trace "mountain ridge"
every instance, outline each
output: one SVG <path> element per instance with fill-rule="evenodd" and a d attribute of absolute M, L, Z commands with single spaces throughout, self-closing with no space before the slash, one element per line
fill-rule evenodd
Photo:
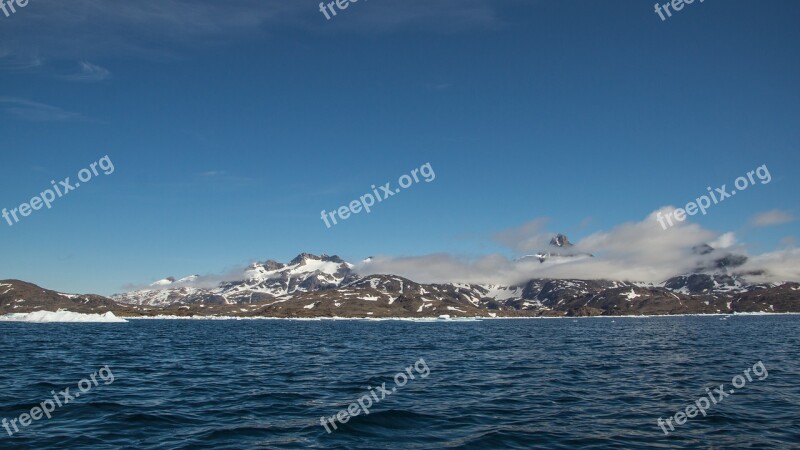
<path fill-rule="evenodd" d="M 355 266 L 336 255 L 301 253 L 287 263 L 272 260 L 250 263 L 236 279 L 219 281 L 207 288 L 201 285 L 208 282 L 197 274 L 177 279 L 171 276 L 157 281 L 145 288 L 107 297 L 102 296 L 63 294 L 17 280 L 0 281 L 0 313 L 21 312 L 51 307 L 76 308 L 89 312 L 112 312 L 133 315 L 219 315 L 285 317 L 435 317 L 439 315 L 515 317 L 522 316 L 639 315 L 644 314 L 701 314 L 747 312 L 800 312 L 800 284 L 791 282 L 751 284 L 733 270 L 744 263 L 746 257 L 716 250 L 708 245 L 695 247 L 695 253 L 709 256 L 709 263 L 694 272 L 672 277 L 660 283 L 651 283 L 598 279 L 564 279 L 532 278 L 514 285 L 467 283 L 419 283 L 401 276 L 390 274 L 358 275 Z M 539 261 L 548 265 L 551 258 L 575 260 L 593 255 L 563 252 L 573 247 L 566 236 L 560 234 L 551 239 L 550 246 L 562 252 L 543 251 L 536 256 L 548 255 Z"/>

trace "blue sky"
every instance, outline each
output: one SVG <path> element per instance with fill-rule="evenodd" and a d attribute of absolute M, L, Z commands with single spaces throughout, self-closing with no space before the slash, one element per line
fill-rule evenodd
<path fill-rule="evenodd" d="M 370 255 L 406 256 L 442 253 L 468 258 L 497 252 L 511 258 L 520 253 L 492 237 L 540 218 L 549 218 L 541 231 L 566 233 L 573 242 L 628 222 L 641 222 L 660 207 L 681 205 L 766 163 L 772 178 L 690 220 L 715 233 L 733 232 L 751 255 L 795 248 L 800 134 L 800 4 L 794 1 L 696 1 L 662 23 L 650 2 L 606 2 L 497 0 L 358 2 L 328 21 L 312 1 L 74 1 L 34 0 L 9 17 L 0 17 L 0 208 L 13 208 L 107 154 L 116 172 L 97 178 L 12 226 L 0 221 L 0 278 L 18 278 L 61 291 L 109 294 L 170 275 L 219 273 L 255 260 L 288 260 L 301 251 L 336 254 L 354 262 Z M 374 208 L 328 229 L 320 219 L 320 210 L 333 210 L 429 161 L 436 172 L 435 182 L 417 184 Z M 780 219 L 756 225 L 752 218 L 769 211 Z"/>

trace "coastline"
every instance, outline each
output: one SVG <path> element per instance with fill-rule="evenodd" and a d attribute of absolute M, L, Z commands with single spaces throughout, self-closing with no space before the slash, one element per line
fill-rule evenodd
<path fill-rule="evenodd" d="M 473 322 L 487 320 L 521 320 L 574 319 L 634 318 L 638 319 L 643 318 L 692 317 L 716 317 L 739 316 L 769 316 L 800 315 L 800 312 L 775 313 L 771 312 L 749 312 L 743 313 L 683 314 L 659 315 L 619 315 L 597 316 L 578 316 L 572 317 L 568 316 L 506 317 L 487 317 L 483 316 L 469 317 L 462 317 L 447 319 L 439 319 L 435 317 L 418 318 L 398 317 L 375 318 L 367 317 L 297 317 L 293 318 L 283 317 L 248 317 L 226 316 L 154 316 L 124 317 L 130 320 L 277 320 L 300 321 L 394 321 L 425 322 Z"/>

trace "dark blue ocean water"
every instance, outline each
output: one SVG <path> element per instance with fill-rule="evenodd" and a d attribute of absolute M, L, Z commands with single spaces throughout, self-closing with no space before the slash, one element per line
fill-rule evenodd
<path fill-rule="evenodd" d="M 717 317 L 609 318 L 423 323 L 392 321 L 132 321 L 126 324 L 36 324 L 0 323 L 0 418 L 14 419 L 69 386 L 76 393 L 78 382 L 107 364 L 115 380 L 108 385 L 100 379 L 88 392 L 11 436 L 1 428 L 0 448 L 114 449 L 389 448 L 529 449 L 534 448 L 800 448 L 800 316 L 756 316 L 721 319 Z M 706 393 L 705 387 L 730 386 L 732 378 L 761 360 L 768 372 L 765 380 L 754 379 L 702 415 L 691 419 L 666 436 L 655 421 L 677 413 Z M 428 377 L 417 376 L 407 384 L 329 435 L 320 424 L 320 416 L 332 416 L 384 382 L 395 387 L 393 376 L 422 357 L 430 370 Z"/>

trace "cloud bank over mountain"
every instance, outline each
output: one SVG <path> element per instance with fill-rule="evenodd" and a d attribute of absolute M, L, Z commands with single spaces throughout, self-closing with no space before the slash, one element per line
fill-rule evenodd
<path fill-rule="evenodd" d="M 656 283 L 661 283 L 670 278 L 689 273 L 722 273 L 745 276 L 751 283 L 800 281 L 800 249 L 793 248 L 754 255 L 748 254 L 746 246 L 738 242 L 734 232 L 719 233 L 689 222 L 681 222 L 665 231 L 657 222 L 657 214 L 667 214 L 675 208 L 668 206 L 655 211 L 640 221 L 620 224 L 607 231 L 598 231 L 564 247 L 554 246 L 552 240 L 557 232 L 547 229 L 548 219 L 538 218 L 518 227 L 500 231 L 492 235 L 491 239 L 518 254 L 512 257 L 500 253 L 472 256 L 437 253 L 415 256 L 374 256 L 354 265 L 351 269 L 360 275 L 398 275 L 420 283 L 460 283 L 516 285 L 534 278 L 555 279 L 613 280 Z M 149 289 L 212 288 L 222 283 L 249 279 L 254 266 L 264 263 L 255 262 L 248 266 L 233 267 L 221 274 L 194 275 L 179 279 L 170 278 L 151 284 L 126 285 L 125 290 Z"/>
<path fill-rule="evenodd" d="M 356 269 L 361 275 L 387 273 L 399 275 L 420 282 L 457 282 L 507 285 L 520 283 L 532 278 L 583 279 L 602 279 L 636 281 L 659 283 L 674 276 L 712 267 L 717 260 L 731 253 L 748 255 L 747 263 L 735 269 L 736 273 L 746 274 L 753 281 L 800 281 L 800 251 L 794 249 L 749 256 L 744 245 L 737 245 L 734 232 L 719 233 L 689 222 L 679 222 L 677 226 L 664 230 L 657 224 L 656 215 L 671 212 L 674 207 L 664 207 L 640 221 L 621 224 L 607 231 L 596 232 L 578 241 L 570 250 L 572 254 L 591 254 L 595 257 L 580 256 L 549 259 L 542 264 L 537 258 L 514 259 L 498 254 L 476 257 L 465 257 L 441 253 L 418 256 L 396 257 L 376 256 L 368 262 L 357 265 Z M 546 219 L 537 219 L 520 227 L 495 233 L 495 241 L 517 252 L 544 251 L 555 232 L 545 231 Z M 716 250 L 702 254 L 694 248 L 708 243 Z"/>

